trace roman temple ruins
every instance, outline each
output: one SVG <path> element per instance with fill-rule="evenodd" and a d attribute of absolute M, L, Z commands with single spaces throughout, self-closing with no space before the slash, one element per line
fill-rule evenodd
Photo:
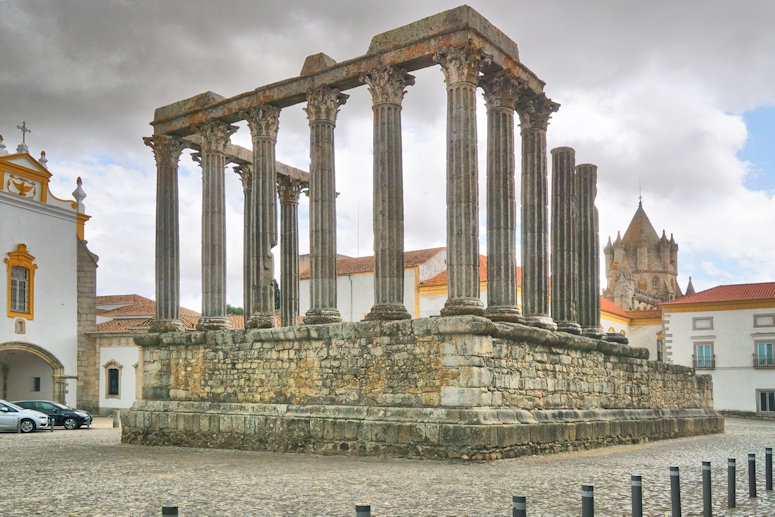
<path fill-rule="evenodd" d="M 157 109 L 148 143 L 157 162 L 156 319 L 150 333 L 135 340 L 143 349 L 143 394 L 123 419 L 122 442 L 129 443 L 348 454 L 379 454 L 408 457 L 485 459 L 724 431 L 724 421 L 713 409 L 712 381 L 692 369 L 648 360 L 648 353 L 600 331 L 600 293 L 595 164 L 575 164 L 575 152 L 566 146 L 552 150 L 551 240 L 546 135 L 550 117 L 560 106 L 544 93 L 544 83 L 521 62 L 516 43 L 467 5 L 374 36 L 365 55 L 339 63 L 322 53 L 307 57 L 300 74 L 227 99 L 210 92 Z M 404 298 L 404 227 L 401 112 L 404 95 L 414 82 L 411 71 L 437 66 L 446 85 L 447 121 L 446 182 L 446 229 L 448 298 L 438 318 L 413 318 Z M 373 102 L 374 305 L 362 322 L 342 322 L 336 304 L 336 187 L 334 135 L 338 111 L 346 109 L 347 89 L 367 87 Z M 185 147 L 196 148 L 203 173 L 202 276 L 202 316 L 196 332 L 182 332 L 179 325 L 178 158 Z M 225 314 L 224 170 L 229 162 L 237 166 L 244 185 L 244 275 L 246 329 L 230 329 Z M 309 174 L 275 162 L 280 110 L 304 103 L 310 130 Z M 486 307 L 480 296 L 476 89 L 484 92 L 487 122 L 486 174 L 487 282 Z M 310 227 L 310 309 L 298 314 L 298 195 L 308 188 Z M 519 116 L 521 239 L 517 248 L 515 115 Z M 247 121 L 252 137 L 252 151 L 231 145 L 229 137 L 238 121 Z M 276 325 L 274 274 L 280 226 L 281 325 Z M 517 298 L 517 252 L 523 273 L 521 310 Z"/>

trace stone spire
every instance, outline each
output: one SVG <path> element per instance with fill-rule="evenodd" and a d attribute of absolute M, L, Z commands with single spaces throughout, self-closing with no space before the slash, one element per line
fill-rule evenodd
<path fill-rule="evenodd" d="M 695 294 L 697 294 L 693 285 L 691 276 L 690 275 L 685 295 L 687 296 Z"/>

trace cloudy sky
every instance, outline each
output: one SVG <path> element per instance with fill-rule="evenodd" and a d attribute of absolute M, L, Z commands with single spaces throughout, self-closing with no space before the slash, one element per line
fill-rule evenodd
<path fill-rule="evenodd" d="M 679 245 L 679 281 L 684 289 L 691 275 L 697 291 L 721 284 L 775 281 L 775 30 L 775 3 L 768 0 L 718 1 L 574 1 L 471 0 L 469 4 L 519 44 L 521 61 L 546 82 L 546 94 L 563 106 L 551 119 L 547 147 L 570 146 L 576 149 L 576 163 L 597 163 L 601 244 L 627 227 L 642 194 L 643 205 L 656 231 L 672 233 Z M 70 198 L 78 175 L 83 178 L 88 215 L 86 235 L 90 248 L 99 255 L 98 294 L 138 293 L 153 298 L 155 169 L 152 151 L 143 144 L 156 108 L 209 90 L 228 97 L 299 74 L 305 57 L 322 51 L 339 62 L 365 54 L 372 36 L 458 5 L 452 1 L 354 1 L 48 0 L 0 0 L 0 130 L 11 153 L 22 138 L 16 126 L 25 120 L 32 131 L 26 138 L 33 157 L 46 150 L 54 195 Z M 445 93 L 442 72 L 436 67 L 416 72 L 416 85 L 409 88 L 403 104 L 406 250 L 444 245 Z M 371 115 L 369 94 L 364 87 L 353 89 L 337 120 L 338 252 L 353 256 L 371 255 Z M 186 153 L 180 163 L 182 305 L 200 310 L 200 258 L 201 173 Z M 227 172 L 229 281 L 228 302 L 241 306 L 242 194 L 237 175 Z M 277 147 L 278 160 L 308 170 L 308 129 L 302 105 L 283 109 Z M 480 97 L 479 118 L 481 195 L 484 191 L 484 105 Z M 302 198 L 300 249 L 307 253 L 306 199 Z M 249 147 L 249 132 L 243 125 L 231 141 Z"/>

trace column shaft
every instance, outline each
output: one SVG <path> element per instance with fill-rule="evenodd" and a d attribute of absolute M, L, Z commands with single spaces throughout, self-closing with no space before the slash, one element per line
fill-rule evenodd
<path fill-rule="evenodd" d="M 249 316 L 252 312 L 251 287 L 254 282 L 254 275 L 252 267 L 251 254 L 251 250 L 254 245 L 254 219 L 253 208 L 254 204 L 253 193 L 252 165 L 245 164 L 234 167 L 234 171 L 240 175 L 244 194 L 243 213 L 243 303 L 244 325 L 246 328 Z"/>
<path fill-rule="evenodd" d="M 280 238 L 281 245 L 280 310 L 282 326 L 293 326 L 298 324 L 299 314 L 299 255 L 298 232 L 298 212 L 299 194 L 307 184 L 283 176 L 278 178 L 278 188 L 281 210 L 281 227 Z"/>
<path fill-rule="evenodd" d="M 448 299 L 440 313 L 444 316 L 467 314 L 482 315 L 484 307 L 480 295 L 478 224 L 478 176 L 476 110 L 476 90 L 479 71 L 487 60 L 478 50 L 468 47 L 462 49 L 452 48 L 433 57 L 441 65 L 447 88 L 447 163 L 446 170 Z"/>
<path fill-rule="evenodd" d="M 575 151 L 568 147 L 560 147 L 551 150 L 552 158 L 551 264 L 552 287 L 551 292 L 551 316 L 558 326 L 558 330 L 575 334 L 581 334 L 581 329 L 577 322 L 576 303 L 578 294 L 577 285 L 578 276 L 576 243 L 577 239 L 575 223 L 576 215 L 576 196 L 574 183 L 575 161 Z"/>
<path fill-rule="evenodd" d="M 225 149 L 230 135 L 237 129 L 219 121 L 208 121 L 197 128 L 202 137 L 201 150 L 202 184 L 202 254 L 201 258 L 202 284 L 202 315 L 197 323 L 197 328 L 201 330 L 213 330 L 231 328 L 226 313 L 226 297 L 225 196 L 224 177 L 226 161 Z"/>
<path fill-rule="evenodd" d="M 597 166 L 590 164 L 581 164 L 576 167 L 575 179 L 576 183 L 578 218 L 576 224 L 578 255 L 578 322 L 581 326 L 583 334 L 591 337 L 602 338 L 605 334 L 600 328 L 600 283 L 599 272 L 600 268 L 598 222 L 598 212 L 595 206 L 596 190 Z"/>
<path fill-rule="evenodd" d="M 487 308 L 484 315 L 494 321 L 524 322 L 517 305 L 516 206 L 514 128 L 514 108 L 517 92 L 517 83 L 515 78 L 503 72 L 483 76 L 480 84 L 484 89 L 487 108 L 487 278 Z"/>
<path fill-rule="evenodd" d="M 269 105 L 261 105 L 244 113 L 251 132 L 253 148 L 252 192 L 251 215 L 253 235 L 249 243 L 250 302 L 251 314 L 247 315 L 247 328 L 268 328 L 276 326 L 275 310 L 274 259 L 272 249 L 277 243 L 277 205 L 275 151 L 276 139 L 279 126 L 280 108 Z"/>
<path fill-rule="evenodd" d="M 406 86 L 414 83 L 414 78 L 402 70 L 384 68 L 373 70 L 361 79 L 368 84 L 373 102 L 373 213 L 375 273 L 374 282 L 374 305 L 366 318 L 370 320 L 388 320 L 407 319 L 411 317 L 404 305 L 404 229 L 401 106 Z"/>
<path fill-rule="evenodd" d="M 334 88 L 322 87 L 308 92 L 306 111 L 310 127 L 310 185 L 309 189 L 310 207 L 310 307 L 305 316 L 305 323 L 310 324 L 330 323 L 342 321 L 337 307 L 336 242 L 336 206 L 334 128 L 339 107 L 345 103 L 348 96 Z"/>
<path fill-rule="evenodd" d="M 178 140 L 165 134 L 142 139 L 154 151 L 157 167 L 156 217 L 155 268 L 156 292 L 155 319 L 151 327 L 150 332 L 165 332 L 182 330 L 183 327 L 179 320 L 180 295 L 179 290 L 180 278 L 179 251 L 179 224 L 178 163 L 180 155 L 185 146 Z"/>
<path fill-rule="evenodd" d="M 559 107 L 543 95 L 529 94 L 519 100 L 517 107 L 521 123 L 522 151 L 521 233 L 522 271 L 522 308 L 528 324 L 554 330 L 556 326 L 549 316 L 548 267 L 548 185 L 546 151 L 546 131 L 551 113 Z"/>

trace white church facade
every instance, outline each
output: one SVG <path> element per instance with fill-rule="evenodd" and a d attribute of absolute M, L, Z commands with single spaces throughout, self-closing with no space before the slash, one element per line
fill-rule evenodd
<path fill-rule="evenodd" d="M 61 199 L 49 190 L 50 174 L 44 152 L 37 160 L 29 154 L 26 144 L 19 145 L 14 153 L 7 152 L 0 136 L 0 255 L 3 261 L 0 288 L 3 294 L 0 303 L 0 397 L 9 400 L 28 398 L 52 400 L 90 410 L 97 406 L 97 380 L 94 347 L 83 331 L 93 326 L 97 257 L 88 250 L 84 236 L 84 226 L 89 217 L 84 210 L 84 195 L 79 177 L 72 199 Z"/>

